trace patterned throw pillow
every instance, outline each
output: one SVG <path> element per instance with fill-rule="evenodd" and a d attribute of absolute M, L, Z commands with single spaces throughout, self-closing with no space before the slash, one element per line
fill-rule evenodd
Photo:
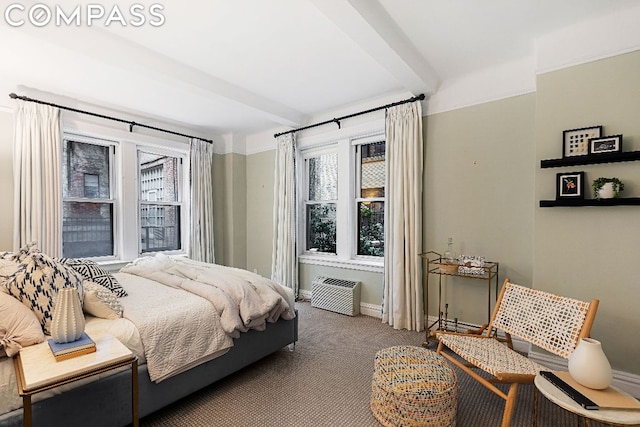
<path fill-rule="evenodd" d="M 85 280 L 94 282 L 110 290 L 120 297 L 124 297 L 128 295 L 127 293 L 114 276 L 95 262 L 88 259 L 65 258 L 61 258 L 57 260 L 72 268 L 82 275 Z"/>
<path fill-rule="evenodd" d="M 16 262 L 21 262 L 26 257 L 32 253 L 40 253 L 39 249 L 36 242 L 31 242 L 22 247 L 16 252 L 11 254 L 10 259 Z"/>
<path fill-rule="evenodd" d="M 116 294 L 102 286 L 94 282 L 88 281 L 83 281 L 84 297 L 84 311 L 96 317 L 108 319 L 116 319 L 122 317 L 123 309 Z"/>
<path fill-rule="evenodd" d="M 48 256 L 39 252 L 32 252 L 24 257 L 20 263 L 18 270 L 6 284 L 8 292 L 33 311 L 40 323 L 45 334 L 50 334 L 50 326 L 56 297 L 59 289 L 70 287 L 77 289 L 80 301 L 83 302 L 82 276 L 72 269 L 58 263 Z"/>

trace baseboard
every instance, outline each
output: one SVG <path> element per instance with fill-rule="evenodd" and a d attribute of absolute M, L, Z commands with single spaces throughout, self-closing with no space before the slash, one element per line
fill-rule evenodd
<path fill-rule="evenodd" d="M 360 314 L 380 319 L 382 319 L 382 307 L 379 305 L 365 303 L 361 303 L 360 306 Z"/>

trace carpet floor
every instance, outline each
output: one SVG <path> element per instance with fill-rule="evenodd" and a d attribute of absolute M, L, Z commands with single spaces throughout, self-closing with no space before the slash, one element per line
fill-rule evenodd
<path fill-rule="evenodd" d="M 424 333 L 395 330 L 378 319 L 366 316 L 351 317 L 311 307 L 308 302 L 298 302 L 299 318 L 299 340 L 293 349 L 285 348 L 216 383 L 142 419 L 140 423 L 142 427 L 326 427 L 381 427 L 369 408 L 374 357 L 377 350 L 396 345 L 422 345 Z M 458 427 L 499 426 L 505 402 L 465 374 L 456 369 L 459 387 L 457 422 Z M 558 407 L 540 395 L 538 423 L 539 427 L 559 427 L 580 425 L 578 417 Z M 512 423 L 514 427 L 533 425 L 533 386 L 521 386 Z M 591 427 L 601 427 L 600 423 L 590 422 Z"/>

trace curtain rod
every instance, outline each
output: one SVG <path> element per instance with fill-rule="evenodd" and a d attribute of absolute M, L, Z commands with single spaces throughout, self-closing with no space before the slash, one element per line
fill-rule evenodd
<path fill-rule="evenodd" d="M 212 140 L 194 136 L 176 132 L 169 130 L 160 128 L 123 119 L 87 111 L 73 108 L 52 103 L 23 96 L 16 95 L 15 93 L 10 93 L 8 97 L 15 99 L 47 105 L 74 112 L 88 115 L 105 119 L 129 124 L 129 132 L 133 132 L 134 125 L 140 127 L 166 133 L 183 137 L 201 140 L 209 143 L 213 143 Z"/>
<path fill-rule="evenodd" d="M 365 114 L 412 102 L 417 101 L 421 101 L 425 99 L 424 93 L 419 95 L 411 98 L 396 102 L 370 109 L 347 115 L 329 120 L 294 129 L 274 134 L 274 139 L 282 135 L 293 133 L 331 123 L 336 123 L 339 130 L 341 127 L 340 121 L 346 119 Z"/>

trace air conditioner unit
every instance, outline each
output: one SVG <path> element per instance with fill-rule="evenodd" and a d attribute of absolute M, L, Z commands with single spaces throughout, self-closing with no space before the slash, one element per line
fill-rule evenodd
<path fill-rule="evenodd" d="M 360 282 L 317 276 L 313 281 L 311 303 L 312 307 L 319 308 L 351 316 L 359 315 L 360 311 Z"/>

